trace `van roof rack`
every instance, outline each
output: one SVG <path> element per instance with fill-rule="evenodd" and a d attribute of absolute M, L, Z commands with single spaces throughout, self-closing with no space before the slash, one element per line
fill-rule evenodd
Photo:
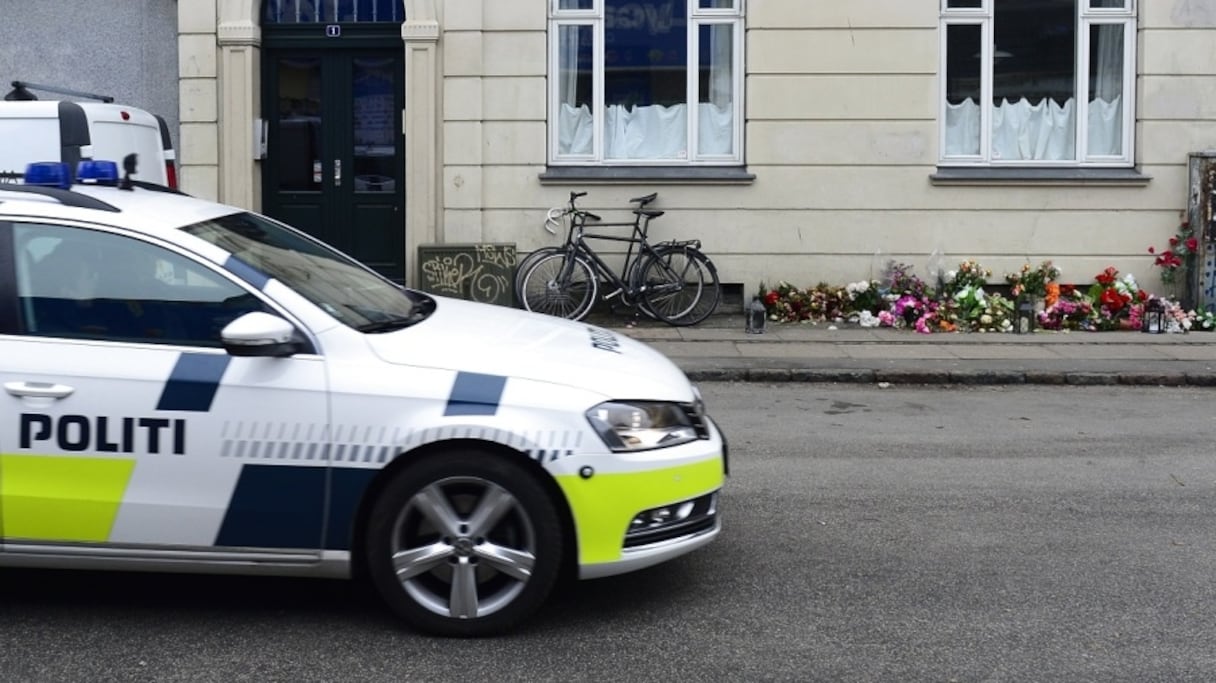
<path fill-rule="evenodd" d="M 15 80 L 10 83 L 14 89 L 4 96 L 5 101 L 19 101 L 38 100 L 38 96 L 29 91 L 33 89 L 58 94 L 97 100 L 106 103 L 114 103 L 114 97 L 50 86 L 37 84 L 25 81 Z"/>
<path fill-rule="evenodd" d="M 91 196 L 56 187 L 16 184 L 6 184 L 0 185 L 0 193 L 9 192 L 16 192 L 40 195 L 54 199 L 64 206 L 92 209 L 114 212 L 122 212 L 118 207 Z"/>

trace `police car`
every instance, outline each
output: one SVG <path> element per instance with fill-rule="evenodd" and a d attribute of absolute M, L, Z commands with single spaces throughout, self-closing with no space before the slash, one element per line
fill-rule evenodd
<path fill-rule="evenodd" d="M 606 329 L 512 309 L 438 297 L 401 287 L 304 234 L 258 214 L 131 182 L 111 162 L 84 162 L 73 178 L 62 165 L 32 165 L 24 183 L 0 189 L 0 566 L 235 573 L 368 578 L 391 608 L 415 628 L 438 634 L 477 635 L 503 631 L 535 611 L 563 572 L 592 579 L 641 569 L 703 547 L 719 534 L 718 498 L 725 476 L 726 444 L 685 374 L 654 349 Z"/>

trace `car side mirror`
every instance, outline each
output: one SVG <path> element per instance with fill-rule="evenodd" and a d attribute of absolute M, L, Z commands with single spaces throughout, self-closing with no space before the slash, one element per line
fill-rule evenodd
<path fill-rule="evenodd" d="M 221 339 L 224 347 L 230 355 L 241 357 L 285 357 L 300 352 L 305 346 L 293 325 L 283 318 L 263 312 L 255 311 L 242 315 L 225 326 L 221 332 Z"/>

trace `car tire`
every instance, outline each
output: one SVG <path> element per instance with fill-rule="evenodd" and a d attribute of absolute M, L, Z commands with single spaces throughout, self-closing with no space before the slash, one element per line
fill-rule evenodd
<path fill-rule="evenodd" d="M 392 610 L 417 630 L 443 636 L 481 636 L 504 632 L 534 612 L 547 597 L 557 580 L 563 551 L 563 538 L 555 504 L 533 474 L 505 456 L 485 451 L 463 450 L 429 456 L 398 473 L 386 486 L 373 506 L 366 529 L 366 566 L 377 591 Z"/>

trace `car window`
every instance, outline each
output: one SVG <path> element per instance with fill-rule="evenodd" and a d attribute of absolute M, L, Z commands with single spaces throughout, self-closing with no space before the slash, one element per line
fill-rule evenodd
<path fill-rule="evenodd" d="M 399 322 L 403 324 L 416 319 L 415 302 L 405 290 L 343 254 L 294 230 L 252 213 L 238 213 L 183 227 L 182 230 L 225 250 L 241 262 L 268 277 L 277 279 L 345 325 L 364 331 L 387 331 Z"/>
<path fill-rule="evenodd" d="M 246 312 L 268 310 L 254 295 L 214 271 L 159 246 L 119 235 L 81 228 L 36 224 L 14 225 L 17 285 L 20 308 L 19 333 L 28 335 L 118 341 L 219 347 L 222 327 Z"/>

